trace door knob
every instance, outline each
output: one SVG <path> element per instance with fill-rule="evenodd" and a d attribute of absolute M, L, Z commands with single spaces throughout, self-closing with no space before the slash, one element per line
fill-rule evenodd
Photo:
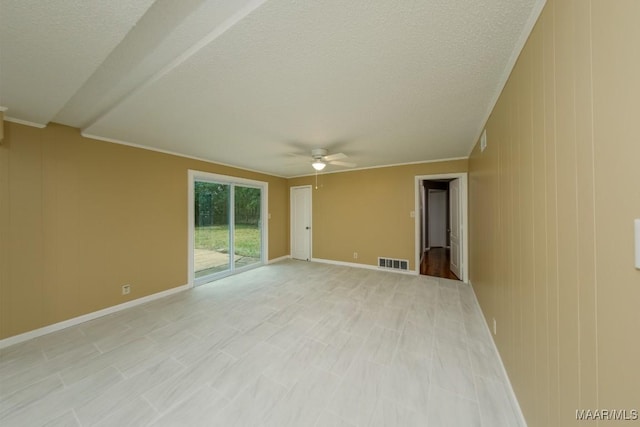
<path fill-rule="evenodd" d="M 304 228 L 307 230 L 308 230 L 311 228 L 308 226 Z"/>

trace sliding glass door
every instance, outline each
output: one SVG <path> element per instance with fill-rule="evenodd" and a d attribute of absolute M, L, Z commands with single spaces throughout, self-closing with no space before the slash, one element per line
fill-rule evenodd
<path fill-rule="evenodd" d="M 261 229 L 261 189 L 236 185 L 234 187 L 234 226 L 232 234 L 234 238 L 234 265 L 236 269 L 256 264 L 261 262 L 261 250 L 262 246 Z"/>
<path fill-rule="evenodd" d="M 202 181 L 195 181 L 194 236 L 194 266 L 196 279 L 203 277 L 230 270 L 230 254 L 231 240 L 229 211 L 230 185 L 226 184 Z"/>
<path fill-rule="evenodd" d="M 262 226 L 262 219 L 265 206 L 266 183 L 262 183 L 191 171 L 190 178 L 190 256 L 192 270 L 190 278 L 195 285 L 202 284 L 223 276 L 261 265 L 265 259 L 264 250 L 265 231 Z"/>

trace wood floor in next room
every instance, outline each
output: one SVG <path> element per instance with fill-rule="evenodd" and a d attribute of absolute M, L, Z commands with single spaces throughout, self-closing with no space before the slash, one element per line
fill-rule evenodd
<path fill-rule="evenodd" d="M 123 426 L 127 425 L 190 426 L 457 426 L 511 427 L 520 425 L 507 383 L 471 288 L 463 282 L 296 261 L 284 261 L 211 283 L 20 344 L 0 350 L 0 426 Z"/>
<path fill-rule="evenodd" d="M 425 252 L 422 259 L 420 267 L 420 274 L 425 275 L 454 280 L 460 280 L 450 269 L 450 248 L 435 247 Z"/>

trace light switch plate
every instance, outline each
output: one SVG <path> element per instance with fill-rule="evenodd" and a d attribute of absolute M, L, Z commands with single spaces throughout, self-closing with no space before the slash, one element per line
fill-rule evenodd
<path fill-rule="evenodd" d="M 640 269 L 640 219 L 635 219 L 635 265 L 636 269 Z"/>
<path fill-rule="evenodd" d="M 487 145 L 487 136 L 486 129 L 482 132 L 480 143 L 481 152 L 482 152 L 486 149 Z"/>

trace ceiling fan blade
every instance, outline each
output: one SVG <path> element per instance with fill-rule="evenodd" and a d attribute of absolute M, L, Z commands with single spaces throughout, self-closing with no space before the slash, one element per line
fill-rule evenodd
<path fill-rule="evenodd" d="M 288 156 L 299 158 L 302 158 L 309 161 L 310 157 L 309 155 L 305 155 L 297 153 L 287 153 Z"/>
<path fill-rule="evenodd" d="M 330 161 L 329 164 L 338 166 L 347 167 L 353 167 L 358 166 L 354 163 L 338 161 Z"/>
<path fill-rule="evenodd" d="M 327 155 L 323 157 L 325 161 L 330 162 L 335 161 L 333 160 L 338 160 L 347 158 L 348 156 L 342 153 L 334 153 L 336 154 Z"/>

